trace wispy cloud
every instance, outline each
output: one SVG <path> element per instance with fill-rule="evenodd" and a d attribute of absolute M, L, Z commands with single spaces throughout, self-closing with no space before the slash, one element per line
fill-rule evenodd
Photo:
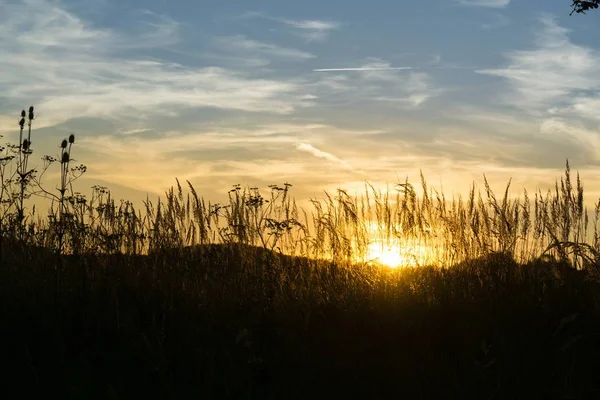
<path fill-rule="evenodd" d="M 421 105 L 434 96 L 433 94 L 425 93 L 414 93 L 416 94 L 411 94 L 406 97 L 387 97 L 385 96 L 377 97 L 374 99 L 381 101 L 402 104 L 411 105 L 417 107 Z"/>
<path fill-rule="evenodd" d="M 168 18 L 146 13 L 150 20 L 143 34 L 97 28 L 65 9 L 57 2 L 42 0 L 28 0 L 15 3 L 0 3 L 0 99 L 33 103 L 46 113 L 45 123 L 55 123 L 74 117 L 95 116 L 112 118 L 126 117 L 134 111 L 137 116 L 170 113 L 176 109 L 205 107 L 255 112 L 290 113 L 296 108 L 312 104 L 299 82 L 273 79 L 259 79 L 244 71 L 214 67 L 196 67 L 150 59 L 142 53 L 149 46 L 171 46 L 176 39 L 177 25 Z M 265 53 L 291 58 L 308 58 L 309 54 L 261 44 L 240 38 L 238 44 Z"/>
<path fill-rule="evenodd" d="M 503 8 L 509 5 L 511 0 L 457 0 L 460 4 L 468 6 L 484 7 L 495 8 Z"/>
<path fill-rule="evenodd" d="M 0 115 L 0 137 L 10 132 L 16 132 L 18 128 L 18 118 L 17 118 L 19 110 L 15 110 L 18 112 L 14 112 L 12 117 L 7 115 Z M 3 140 L 1 143 L 5 142 Z"/>
<path fill-rule="evenodd" d="M 180 31 L 181 25 L 170 17 L 152 12 L 147 10 L 142 10 L 137 13 L 141 17 L 138 23 L 131 25 L 131 31 L 128 35 L 136 37 L 135 42 L 129 41 L 119 41 L 118 46 L 113 39 L 112 44 L 126 49 L 131 48 L 152 48 L 169 47 L 177 44 L 180 39 Z"/>
<path fill-rule="evenodd" d="M 325 68 L 313 69 L 313 72 L 337 72 L 356 71 L 360 72 L 367 71 L 378 71 L 401 70 L 411 70 L 411 67 L 357 67 L 353 68 Z"/>
<path fill-rule="evenodd" d="M 351 72 L 357 72 L 359 76 L 345 81 L 346 91 L 350 90 L 359 96 L 375 101 L 381 101 L 405 108 L 411 108 L 420 106 L 430 99 L 439 95 L 441 90 L 433 86 L 433 80 L 430 75 L 424 72 L 415 72 L 405 67 L 392 67 L 389 63 L 379 59 L 370 59 L 367 63 L 360 67 L 348 69 L 332 69 L 326 72 L 344 74 Z"/>
<path fill-rule="evenodd" d="M 566 121 L 559 118 L 549 118 L 542 122 L 540 126 L 540 133 L 546 136 L 552 136 L 557 143 L 563 146 L 573 143 L 577 147 L 578 151 L 579 161 L 587 164 L 600 162 L 600 138 L 597 131 L 587 129 L 581 126 L 573 126 Z"/>
<path fill-rule="evenodd" d="M 246 183 L 268 180 L 268 184 L 293 179 L 294 183 L 306 183 L 308 188 L 318 188 L 324 182 L 343 180 L 346 173 L 360 174 L 349 161 L 315 147 L 314 142 L 329 147 L 342 142 L 337 148 L 340 153 L 353 155 L 360 160 L 366 155 L 352 151 L 349 142 L 364 137 L 373 137 L 382 131 L 367 131 L 342 129 L 332 125 L 316 124 L 280 124 L 231 127 L 227 128 L 217 126 L 205 128 L 191 127 L 187 130 L 174 130 L 147 136 L 142 132 L 116 136 L 108 134 L 82 136 L 79 157 L 86 160 L 91 178 L 118 182 L 123 185 L 141 190 L 155 190 L 173 184 L 174 177 L 193 180 L 205 192 L 211 193 L 215 190 L 225 193 L 237 179 L 247 179 Z M 324 161 L 316 169 L 314 156 Z M 115 176 L 115 169 L 121 172 Z M 368 166 L 368 161 L 361 163 Z"/>
<path fill-rule="evenodd" d="M 152 129 L 148 128 L 133 128 L 135 129 L 131 129 L 125 130 L 120 132 L 121 135 L 138 135 L 152 131 Z"/>
<path fill-rule="evenodd" d="M 308 143 L 298 143 L 296 146 L 297 149 L 301 151 L 306 152 L 318 158 L 321 158 L 339 165 L 345 169 L 351 170 L 352 168 L 346 161 L 342 160 L 334 155 L 330 153 L 320 150 Z"/>
<path fill-rule="evenodd" d="M 226 193 L 232 183 L 271 184 L 290 180 L 298 190 L 316 190 L 358 180 L 393 180 L 396 171 L 416 174 L 421 167 L 427 175 L 443 172 L 444 185 L 454 185 L 479 176 L 483 167 L 502 182 L 509 173 L 531 180 L 559 174 L 563 157 L 600 166 L 599 142 L 594 127 L 600 120 L 600 73 L 600 54 L 591 48 L 574 44 L 566 30 L 550 17 L 542 17 L 534 44 L 506 54 L 505 62 L 497 67 L 478 71 L 480 76 L 466 76 L 476 69 L 463 63 L 486 62 L 478 55 L 443 45 L 431 60 L 433 48 L 406 49 L 414 55 L 396 54 L 397 43 L 380 40 L 376 48 L 364 48 L 375 39 L 368 23 L 353 32 L 352 43 L 307 45 L 290 34 L 312 41 L 324 41 L 344 27 L 339 22 L 317 19 L 293 19 L 265 16 L 233 26 L 205 24 L 207 32 L 167 16 L 144 11 L 132 12 L 126 25 L 93 23 L 65 6 L 65 0 L 0 0 L 0 129 L 15 136 L 18 110 L 33 103 L 39 112 L 35 127 L 68 121 L 37 136 L 37 150 L 45 139 L 55 147 L 54 139 L 74 127 L 81 145 L 76 155 L 88 165 L 89 177 L 157 193 L 174 182 L 174 177 L 191 180 L 207 198 Z M 491 18 L 501 11 L 477 9 L 477 13 L 489 17 L 473 21 L 473 28 L 486 21 L 499 25 L 506 21 Z M 463 1 L 464 4 L 492 7 L 506 6 L 508 1 Z M 366 51 L 390 54 L 388 59 L 355 59 Z M 435 98 L 450 92 L 449 84 L 461 85 L 449 102 Z M 540 114 L 543 118 L 526 118 L 521 109 Z M 506 101 L 488 108 L 485 99 Z M 586 119 L 580 126 L 573 122 L 572 115 Z M 472 109 L 458 107 L 478 102 Z"/>
<path fill-rule="evenodd" d="M 282 47 L 272 44 L 265 43 L 250 39 L 242 35 L 235 35 L 233 36 L 216 38 L 216 42 L 220 49 L 226 49 L 230 51 L 235 52 L 238 56 L 242 53 L 251 57 L 264 57 L 268 60 L 301 61 L 315 58 L 314 54 L 291 48 Z"/>
<path fill-rule="evenodd" d="M 533 111 L 540 112 L 557 107 L 561 108 L 567 106 L 584 91 L 600 89 L 600 79 L 599 75 L 600 55 L 597 51 L 572 43 L 568 36 L 569 31 L 559 25 L 554 17 L 545 15 L 540 18 L 540 27 L 535 40 L 536 47 L 531 50 L 524 50 L 514 51 L 507 54 L 508 66 L 501 68 L 478 70 L 478 73 L 504 78 L 509 85 L 510 92 L 506 94 L 505 101 L 513 105 Z"/>
<path fill-rule="evenodd" d="M 494 13 L 488 20 L 480 24 L 481 28 L 485 30 L 491 30 L 505 27 L 511 24 L 511 19 L 504 15 L 499 13 Z"/>
<path fill-rule="evenodd" d="M 270 16 L 266 14 L 257 12 L 250 12 L 245 15 L 245 17 L 266 19 L 280 23 L 292 28 L 293 33 L 309 41 L 322 41 L 328 38 L 331 32 L 340 28 L 342 24 L 336 21 L 320 20 L 299 20 L 277 17 Z"/>
<path fill-rule="evenodd" d="M 341 24 L 333 21 L 309 20 L 301 20 L 279 19 L 279 21 L 296 29 L 296 34 L 310 41 L 321 41 L 326 39 L 332 31 L 340 28 Z"/>
<path fill-rule="evenodd" d="M 155 190 L 157 186 L 165 188 L 171 185 L 175 176 L 181 179 L 192 179 L 199 176 L 210 177 L 213 182 L 221 173 L 213 166 L 225 163 L 246 168 L 246 173 L 255 173 L 267 176 L 285 173 L 282 166 L 272 168 L 280 158 L 268 155 L 271 150 L 289 146 L 297 140 L 286 132 L 294 132 L 293 127 L 288 128 L 281 126 L 276 128 L 247 130 L 239 129 L 219 129 L 206 131 L 198 130 L 183 131 L 175 130 L 161 133 L 158 137 L 148 137 L 134 134 L 117 137 L 110 135 L 99 135 L 83 137 L 80 141 L 82 145 L 81 157 L 93 157 L 94 161 L 88 163 L 90 176 L 99 179 L 112 180 L 127 186 L 142 190 Z M 236 167 L 234 172 L 239 173 L 245 169 Z M 121 171 L 117 176 L 113 175 L 115 170 Z M 223 171 L 231 176 L 233 171 Z M 281 160 L 281 164 L 292 162 Z"/>

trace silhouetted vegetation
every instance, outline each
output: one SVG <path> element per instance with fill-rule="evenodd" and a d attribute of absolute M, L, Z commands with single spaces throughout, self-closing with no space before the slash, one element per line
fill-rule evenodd
<path fill-rule="evenodd" d="M 585 13 L 590 10 L 597 9 L 598 9 L 600 2 L 600 0 L 573 0 L 573 2 L 571 6 L 572 8 L 571 14 L 576 13 Z"/>
<path fill-rule="evenodd" d="M 1 350 L 6 367 L 2 375 L 5 398 L 229 398 L 233 399 L 332 398 L 595 398 L 600 397 L 600 340 L 599 235 L 600 202 L 591 213 L 584 206 L 583 185 L 578 175 L 573 182 L 569 164 L 553 190 L 512 198 L 507 189 L 499 199 L 486 182 L 483 192 L 473 186 L 467 197 L 450 199 L 428 187 L 424 178 L 418 187 L 404 181 L 392 191 L 380 192 L 367 184 L 363 196 L 351 196 L 343 191 L 313 201 L 310 211 L 296 207 L 289 184 L 271 186 L 265 196 L 259 189 L 234 185 L 225 204 L 212 204 L 201 197 L 191 184 L 174 186 L 157 202 L 146 201 L 141 211 L 128 201 L 116 202 L 108 189 L 94 186 L 90 198 L 75 192 L 71 184 L 86 168 L 65 166 L 70 156 L 61 156 L 61 179 L 57 195 L 45 189 L 39 172 L 26 184 L 13 179 L 22 148 L 8 146 L 1 165 L 2 191 L 0 282 Z M 21 196 L 50 195 L 53 202 L 48 218 L 20 212 Z M 392 268 L 380 264 L 372 252 L 372 244 L 407 254 L 399 259 L 412 267 Z M 60 152 L 70 154 L 74 138 Z M 45 172 L 52 164 L 46 155 Z"/>

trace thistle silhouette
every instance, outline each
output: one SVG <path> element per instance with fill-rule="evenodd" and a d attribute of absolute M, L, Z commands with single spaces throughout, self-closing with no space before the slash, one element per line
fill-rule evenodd
<path fill-rule="evenodd" d="M 26 190 L 32 174 L 35 173 L 33 169 L 28 169 L 28 165 L 29 157 L 32 153 L 31 146 L 31 139 L 32 123 L 35 118 L 34 111 L 34 107 L 30 105 L 28 114 L 25 110 L 21 110 L 21 118 L 19 122 L 20 129 L 19 134 L 18 159 L 17 172 L 20 185 L 19 200 L 17 216 L 21 237 L 23 233 L 23 227 L 25 218 L 24 213 L 24 201 L 26 197 Z M 27 138 L 23 138 L 25 128 L 25 124 L 27 124 Z"/>

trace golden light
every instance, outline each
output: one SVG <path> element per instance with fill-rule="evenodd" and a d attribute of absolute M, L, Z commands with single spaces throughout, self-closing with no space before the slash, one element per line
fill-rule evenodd
<path fill-rule="evenodd" d="M 359 251 L 362 262 L 375 263 L 393 268 L 406 267 L 414 267 L 430 265 L 436 262 L 436 252 L 434 247 L 431 247 L 431 243 L 426 244 L 417 238 L 413 237 L 401 237 L 396 234 L 402 231 L 401 226 L 395 226 L 391 233 L 389 228 L 382 226 L 375 221 L 368 221 L 366 224 L 366 232 L 370 240 L 363 251 Z"/>
<path fill-rule="evenodd" d="M 412 254 L 408 251 L 399 246 L 386 246 L 379 242 L 375 242 L 368 245 L 367 256 L 367 260 L 371 262 L 376 262 L 393 268 L 402 267 L 414 267 L 419 265 L 419 258 L 416 254 Z"/>

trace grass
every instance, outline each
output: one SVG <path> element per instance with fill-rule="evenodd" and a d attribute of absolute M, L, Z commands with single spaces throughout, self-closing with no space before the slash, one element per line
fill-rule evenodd
<path fill-rule="evenodd" d="M 265 194 L 257 188 L 233 186 L 227 204 L 212 204 L 198 195 L 191 184 L 178 184 L 157 202 L 146 201 L 141 211 L 128 201 L 115 202 L 107 188 L 94 187 L 89 198 L 74 191 L 72 183 L 86 167 L 69 167 L 71 149 L 61 145 L 59 195 L 46 190 L 41 178 L 53 166 L 48 155 L 41 173 L 33 170 L 26 184 L 12 178 L 22 170 L 23 146 L 9 147 L 0 169 L 2 184 L 0 227 L 0 352 L 5 363 L 2 388 L 9 398 L 51 397 L 80 399 L 167 398 L 396 398 L 600 398 L 599 238 L 600 205 L 590 212 L 584 208 L 583 185 L 578 176 L 573 182 L 569 165 L 553 191 L 511 198 L 508 190 L 498 199 L 486 182 L 482 192 L 474 186 L 466 198 L 448 199 L 428 187 L 424 177 L 417 188 L 406 181 L 391 191 L 380 192 L 367 185 L 363 194 L 355 197 L 343 191 L 314 200 L 309 211 L 295 205 L 290 184 L 274 185 Z M 373 243 L 399 251 L 402 244 L 417 243 L 427 249 L 430 259 L 416 259 L 417 267 L 391 269 L 377 263 L 368 250 Z M 44 194 L 54 200 L 49 217 L 22 213 L 21 198 Z"/>

